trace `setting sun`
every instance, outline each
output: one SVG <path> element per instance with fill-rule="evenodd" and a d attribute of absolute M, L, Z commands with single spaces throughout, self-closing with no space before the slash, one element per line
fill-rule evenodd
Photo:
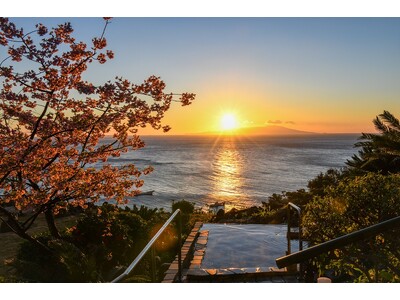
<path fill-rule="evenodd" d="M 226 114 L 222 116 L 221 121 L 221 129 L 224 130 L 232 130 L 237 128 L 237 122 L 236 117 L 232 114 Z"/>

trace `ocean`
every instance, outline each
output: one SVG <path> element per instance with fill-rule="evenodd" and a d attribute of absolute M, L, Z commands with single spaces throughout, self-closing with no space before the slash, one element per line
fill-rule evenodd
<path fill-rule="evenodd" d="M 141 192 L 154 191 L 153 195 L 146 195 L 131 198 L 128 206 L 137 205 L 145 205 L 149 207 L 157 207 L 171 210 L 172 201 L 186 200 L 194 203 L 199 208 L 206 208 L 208 204 L 222 201 L 226 203 L 226 209 L 247 207 L 255 205 L 260 205 L 262 201 L 266 201 L 270 195 L 284 191 L 294 191 L 302 188 L 306 189 L 309 180 L 331 168 L 339 168 L 345 166 L 345 162 L 358 150 L 353 146 L 359 135 L 344 135 L 322 134 L 316 135 L 281 136 L 256 136 L 252 137 L 238 136 L 146 136 L 142 137 L 146 144 L 145 148 L 125 153 L 118 158 L 110 158 L 108 162 L 115 166 L 121 166 L 127 163 L 135 163 L 140 169 L 150 165 L 154 167 L 154 171 L 148 175 L 143 177 L 145 183 Z"/>

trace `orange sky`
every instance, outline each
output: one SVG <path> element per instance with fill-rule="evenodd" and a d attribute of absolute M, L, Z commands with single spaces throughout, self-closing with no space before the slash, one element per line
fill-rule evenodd
<path fill-rule="evenodd" d="M 270 124 L 279 125 L 298 130 L 322 133 L 356 133 L 373 131 L 372 120 L 386 109 L 400 118 L 400 18 L 114 18 L 106 31 L 108 46 L 115 54 L 115 58 L 104 65 L 92 65 L 85 76 L 96 84 L 120 76 L 137 83 L 152 75 L 160 76 L 167 85 L 166 92 L 192 92 L 198 96 L 191 106 L 181 107 L 176 102 L 166 116 L 165 123 L 173 127 L 169 134 L 190 134 L 220 130 L 220 118 L 227 113 L 235 114 L 239 126 L 262 126 Z M 20 18 L 15 22 L 29 31 L 38 21 L 48 25 L 71 21 L 77 38 L 86 41 L 99 34 L 104 20 L 95 18 Z M 150 134 L 155 132 L 145 128 L 141 134 Z"/>
<path fill-rule="evenodd" d="M 360 110 L 360 103 L 356 101 L 352 104 L 351 98 L 340 101 L 335 101 L 334 96 L 330 97 L 315 93 L 311 93 L 300 96 L 287 93 L 258 93 L 250 94 L 243 91 L 234 91 L 228 88 L 224 90 L 214 93 L 212 89 L 210 92 L 198 93 L 196 99 L 193 104 L 187 107 L 174 106 L 166 115 L 165 122 L 173 128 L 169 134 L 186 134 L 221 131 L 221 118 L 227 113 L 235 115 L 238 127 L 250 127 L 276 125 L 298 130 L 321 133 L 357 133 L 374 131 L 372 120 L 387 107 L 376 101 Z M 142 134 L 160 134 L 151 130 L 143 130 Z M 395 105 L 391 105 L 392 111 L 395 114 L 400 112 Z M 319 97 L 324 97 L 326 101 L 318 101 Z"/>

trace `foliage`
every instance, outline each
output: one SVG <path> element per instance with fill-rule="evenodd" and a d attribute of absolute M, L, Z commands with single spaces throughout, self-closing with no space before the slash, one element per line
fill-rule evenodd
<path fill-rule="evenodd" d="M 342 178 L 346 177 L 348 173 L 349 172 L 345 169 L 340 170 L 331 168 L 324 173 L 321 173 L 318 175 L 313 179 L 309 181 L 307 186 L 309 190 L 309 193 L 313 196 L 321 196 L 321 197 L 325 196 L 327 192 L 326 190 L 333 186 L 336 186 Z"/>
<path fill-rule="evenodd" d="M 18 273 L 16 279 L 6 278 L 8 280 L 27 282 L 106 282 L 112 280 L 128 266 L 172 214 L 161 209 L 135 206 L 119 208 L 106 202 L 99 206 L 94 206 L 86 210 L 85 214 L 81 214 L 75 225 L 67 229 L 62 235 L 62 239 L 55 239 L 46 233 L 38 237 L 39 241 L 51 250 L 52 255 L 32 243 L 24 242 L 13 265 Z M 157 278 L 160 282 L 163 278 L 165 269 L 176 256 L 178 245 L 178 232 L 175 226 L 168 226 L 155 244 Z M 124 282 L 151 282 L 151 258 L 149 252 Z M 209 221 L 210 215 L 195 211 L 187 215 L 183 228 L 182 240 L 184 240 L 191 230 L 196 221 Z M 178 205 L 189 207 L 191 203 L 183 200 Z"/>
<path fill-rule="evenodd" d="M 58 255 L 50 255 L 40 247 L 26 241 L 22 245 L 17 255 L 17 259 L 14 265 L 17 271 L 18 277 L 25 281 L 34 282 L 96 282 L 99 278 L 98 274 L 92 261 L 73 244 L 60 239 L 56 240 L 47 235 L 38 238 L 42 244 L 46 245 L 50 249 Z"/>
<path fill-rule="evenodd" d="M 400 173 L 400 124 L 398 119 L 393 116 L 390 112 L 386 111 L 376 117 L 373 122 L 379 134 L 367 133 L 363 133 L 359 140 L 364 140 L 355 144 L 356 147 L 361 147 L 361 149 L 357 155 L 353 155 L 352 159 L 347 161 L 347 163 L 354 171 L 363 172 L 379 172 L 383 174 L 396 173 Z"/>
<path fill-rule="evenodd" d="M 175 201 L 172 205 L 172 211 L 175 211 L 176 209 L 180 209 L 183 215 L 184 214 L 191 214 L 193 213 L 195 208 L 195 204 L 194 203 L 183 200 L 180 201 L 176 202 Z"/>
<path fill-rule="evenodd" d="M 163 116 L 174 101 L 188 106 L 195 97 L 190 93 L 175 94 L 165 92 L 166 85 L 159 77 L 151 76 L 139 85 L 119 77 L 98 86 L 84 79 L 85 72 L 91 63 L 97 62 L 101 64 L 114 57 L 114 53 L 107 49 L 105 33 L 110 21 L 106 18 L 102 33 L 88 44 L 74 38 L 71 23 L 64 23 L 51 30 L 42 24 L 36 24 L 36 30 L 27 33 L 5 18 L 0 18 L 0 44 L 9 55 L 0 64 L 0 75 L 2 87 L 0 94 L 0 185 L 0 214 L 5 216 L 3 220 L 9 224 L 19 236 L 41 247 L 49 249 L 27 232 L 40 214 L 45 214 L 50 234 L 55 238 L 61 238 L 54 222 L 54 215 L 71 204 L 86 209 L 88 204 L 102 200 L 114 199 L 119 203 L 125 203 L 126 197 L 136 195 L 143 183 L 142 176 L 152 171 L 152 166 L 140 170 L 133 164 L 126 164 L 121 167 L 113 167 L 106 161 L 110 157 L 119 157 L 123 152 L 144 148 L 144 143 L 138 135 L 139 129 L 148 126 L 168 132 L 170 126 L 162 124 Z M 16 211 L 31 210 L 32 216 L 23 223 L 19 222 Z M 15 211 L 5 208 L 11 204 Z"/>
<path fill-rule="evenodd" d="M 307 205 L 303 221 L 305 238 L 312 244 L 318 244 L 337 237 L 378 223 L 400 215 L 400 175 L 385 175 L 369 173 L 369 174 L 353 178 L 345 178 L 340 181 L 337 186 L 331 186 L 324 197 L 317 197 Z M 345 278 L 352 281 L 400 281 L 400 254 L 399 250 L 400 242 L 397 237 L 398 231 L 382 233 L 375 238 L 353 244 L 317 259 L 317 264 L 321 272 L 332 269 L 337 280 Z"/>
<path fill-rule="evenodd" d="M 145 220 L 149 221 L 151 220 L 155 220 L 159 215 L 163 213 L 163 211 L 162 209 L 154 208 L 149 208 L 143 205 L 142 204 L 139 208 L 135 205 L 133 205 L 133 208 L 126 206 L 124 210 L 127 212 L 131 212 L 141 217 Z M 104 206 L 106 203 L 103 204 L 103 205 Z"/>
<path fill-rule="evenodd" d="M 271 207 L 267 203 L 263 202 L 261 207 L 259 207 L 257 211 L 252 214 L 250 219 L 251 223 L 272 224 L 278 224 L 282 223 L 282 221 L 286 219 L 287 214 L 285 206 L 275 209 L 271 209 Z"/>
<path fill-rule="evenodd" d="M 291 202 L 301 207 L 303 207 L 311 200 L 313 195 L 309 192 L 304 189 L 300 189 L 293 192 L 286 192 L 284 191 L 280 194 L 275 193 L 268 197 L 267 202 L 262 202 L 262 206 L 254 213 L 252 215 L 251 221 L 257 223 L 264 223 L 279 224 L 287 222 L 287 204 Z"/>
<path fill-rule="evenodd" d="M 172 211 L 175 211 L 176 209 L 180 209 L 181 213 L 181 217 L 182 227 L 183 232 L 188 232 L 191 230 L 192 226 L 189 221 L 191 217 L 192 214 L 194 213 L 195 205 L 194 203 L 186 201 L 187 200 L 181 200 L 176 202 L 174 201 L 172 205 Z"/>
<path fill-rule="evenodd" d="M 95 213 L 86 215 L 77 222 L 76 226 L 70 228 L 69 232 L 71 236 L 70 241 L 76 245 L 83 252 L 90 256 L 94 261 L 97 267 L 97 271 L 104 279 L 117 266 L 121 266 L 129 264 L 141 250 L 149 239 L 149 232 L 150 230 L 146 221 L 136 214 L 116 209 L 114 210 L 106 209 L 97 214 Z"/>
<path fill-rule="evenodd" d="M 308 185 L 309 191 L 314 197 L 313 201 L 307 205 L 303 223 L 305 227 L 305 236 L 314 245 L 400 215 L 400 181 L 398 175 L 392 175 L 400 172 L 400 130 L 399 121 L 387 110 L 373 121 L 378 134 L 369 134 L 363 133 L 355 147 L 361 147 L 359 153 L 347 161 L 348 168 L 337 171 L 329 171 L 310 181 Z M 400 282 L 399 243 L 397 236 L 400 230 L 396 229 L 379 235 L 374 239 L 359 242 L 320 256 L 311 263 L 319 274 L 327 273 L 337 281 L 346 281 L 369 282 L 373 281 L 394 282 Z"/>
<path fill-rule="evenodd" d="M 170 215 L 161 210 L 144 207 L 131 209 L 127 208 L 123 209 L 104 203 L 101 207 L 88 211 L 77 221 L 76 225 L 68 229 L 63 235 L 63 239 L 55 239 L 48 235 L 39 237 L 40 242 L 46 245 L 55 255 L 50 255 L 41 248 L 31 243 L 25 242 L 20 249 L 15 266 L 20 277 L 27 281 L 46 282 L 99 282 L 109 281 L 114 278 L 134 260 L 150 239 Z M 175 229 L 170 228 L 156 244 L 156 250 L 159 256 L 160 264 L 170 262 L 176 254 L 177 236 Z M 137 280 L 144 282 L 150 280 L 150 257 L 145 257 L 132 274 L 130 281 Z M 141 212 L 141 216 L 136 212 Z"/>
<path fill-rule="evenodd" d="M 323 196 L 326 194 L 326 190 L 333 186 L 337 185 L 341 178 L 346 177 L 348 173 L 346 169 L 339 170 L 335 169 L 328 169 L 325 173 L 321 173 L 316 177 L 308 182 L 308 190 L 302 189 L 296 190 L 298 191 L 288 192 L 284 191 L 279 194 L 275 193 L 268 197 L 267 201 L 263 201 L 261 206 L 254 212 L 252 214 L 248 222 L 259 223 L 281 224 L 287 222 L 287 204 L 290 202 L 295 204 L 304 209 L 309 202 L 316 196 Z M 298 219 L 297 213 L 293 217 L 293 223 L 297 225 Z M 233 218 L 243 214 L 241 212 L 234 212 Z M 228 213 L 228 216 L 232 216 L 232 213 Z"/>

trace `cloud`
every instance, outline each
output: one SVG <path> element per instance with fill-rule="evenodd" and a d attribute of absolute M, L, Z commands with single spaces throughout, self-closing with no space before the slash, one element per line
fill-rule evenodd
<path fill-rule="evenodd" d="M 276 120 L 269 120 L 264 123 L 266 124 L 274 124 L 276 125 L 281 124 L 294 125 L 295 123 L 294 121 L 290 121 Z"/>
<path fill-rule="evenodd" d="M 268 120 L 267 123 L 270 124 L 282 124 L 282 121 L 280 120 Z"/>
<path fill-rule="evenodd" d="M 252 121 L 248 120 L 244 120 L 240 122 L 240 127 L 246 128 L 247 127 L 254 127 L 255 125 L 256 124 Z"/>

